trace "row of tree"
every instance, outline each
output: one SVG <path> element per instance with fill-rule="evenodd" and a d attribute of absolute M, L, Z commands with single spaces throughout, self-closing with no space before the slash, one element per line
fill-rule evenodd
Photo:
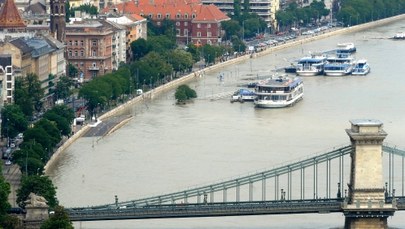
<path fill-rule="evenodd" d="M 371 1 L 365 0 L 342 0 L 339 2 L 338 0 L 333 6 L 333 11 L 335 15 L 334 17 L 339 21 L 342 21 L 346 25 L 355 25 L 364 23 L 405 13 L 405 0 L 375 0 Z"/>
<path fill-rule="evenodd" d="M 301 7 L 295 2 L 290 3 L 285 9 L 276 12 L 276 18 L 280 30 L 283 31 L 295 26 L 305 26 L 310 23 L 318 24 L 322 18 L 328 16 L 332 17 L 333 21 L 340 21 L 346 26 L 360 24 L 393 16 L 401 14 L 405 12 L 405 0 L 398 0 L 394 1 L 390 0 L 375 0 L 371 1 L 367 0 L 338 0 L 333 1 L 332 10 L 326 9 L 324 1 L 313 1 L 309 6 Z"/>

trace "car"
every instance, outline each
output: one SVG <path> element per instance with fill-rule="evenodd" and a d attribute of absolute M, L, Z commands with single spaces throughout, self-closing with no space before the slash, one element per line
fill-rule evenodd
<path fill-rule="evenodd" d="M 18 139 L 22 139 L 23 137 L 23 133 L 19 133 L 17 136 Z"/>
<path fill-rule="evenodd" d="M 10 160 L 6 160 L 5 165 L 11 165 L 12 163 Z"/>

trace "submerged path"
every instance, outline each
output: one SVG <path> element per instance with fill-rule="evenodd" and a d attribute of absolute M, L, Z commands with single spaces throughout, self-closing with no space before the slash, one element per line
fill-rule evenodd
<path fill-rule="evenodd" d="M 84 137 L 104 136 L 107 135 L 113 131 L 122 124 L 124 124 L 132 118 L 132 116 L 130 115 L 124 115 L 126 116 L 121 116 L 113 117 L 100 121 L 89 129 L 83 136 Z"/>

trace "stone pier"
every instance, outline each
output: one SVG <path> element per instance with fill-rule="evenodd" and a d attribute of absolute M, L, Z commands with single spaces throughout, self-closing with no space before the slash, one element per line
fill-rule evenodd
<path fill-rule="evenodd" d="M 385 192 L 383 179 L 382 150 L 382 144 L 387 134 L 382 128 L 383 124 L 379 120 L 367 119 L 359 119 L 355 120 L 351 120 L 351 129 L 347 129 L 346 131 L 350 138 L 354 150 L 351 156 L 351 163 L 350 182 L 348 185 L 348 195 L 342 207 L 345 215 L 345 229 L 377 229 L 388 228 L 387 222 L 387 218 L 393 215 L 396 209 L 395 202 L 391 203 L 386 203 L 385 196 Z"/>

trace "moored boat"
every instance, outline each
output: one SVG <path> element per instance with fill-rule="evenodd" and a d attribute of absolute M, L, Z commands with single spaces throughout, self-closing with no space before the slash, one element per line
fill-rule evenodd
<path fill-rule="evenodd" d="M 257 96 L 254 102 L 256 107 L 261 108 L 280 108 L 290 106 L 294 104 L 303 98 L 304 91 L 303 88 L 303 82 L 301 78 L 297 77 L 292 78 L 286 77 L 278 77 L 276 78 L 270 78 L 265 80 L 259 81 L 256 87 L 256 94 Z"/>
<path fill-rule="evenodd" d="M 368 64 L 367 60 L 363 59 L 359 59 L 361 60 L 356 61 L 356 63 L 352 72 L 352 75 L 365 75 L 369 73 L 371 69 L 369 64 Z"/>
<path fill-rule="evenodd" d="M 304 57 L 299 60 L 296 66 L 296 74 L 300 76 L 313 76 L 322 74 L 324 69 L 324 66 L 326 62 L 326 57 L 323 55 L 312 55 L 310 56 Z"/>
<path fill-rule="evenodd" d="M 324 75 L 329 76 L 342 76 L 346 75 L 351 74 L 354 68 L 355 63 L 354 62 L 354 58 L 351 56 L 345 53 L 337 53 L 336 56 L 332 56 L 327 58 L 327 62 L 324 67 Z"/>
<path fill-rule="evenodd" d="M 337 46 L 336 52 L 339 53 L 345 53 L 350 54 L 356 52 L 356 48 L 354 44 L 355 43 L 348 42 L 346 43 L 338 43 Z"/>
<path fill-rule="evenodd" d="M 235 102 L 237 101 L 241 102 L 248 101 L 255 101 L 253 100 L 257 97 L 256 96 L 255 92 L 251 91 L 247 89 L 240 89 L 236 91 L 235 91 L 231 98 L 231 102 Z"/>
<path fill-rule="evenodd" d="M 400 40 L 402 39 L 405 39 L 405 32 L 401 32 L 396 34 L 391 38 Z"/>

